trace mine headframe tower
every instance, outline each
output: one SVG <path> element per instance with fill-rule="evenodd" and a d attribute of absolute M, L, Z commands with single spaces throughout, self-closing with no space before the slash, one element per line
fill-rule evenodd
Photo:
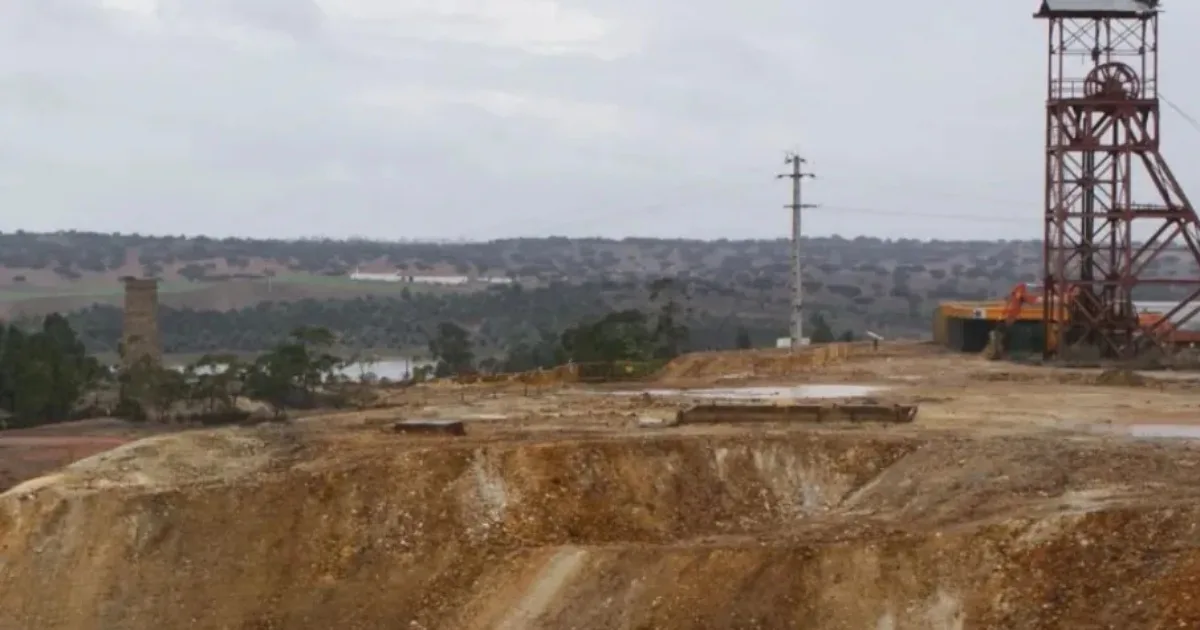
<path fill-rule="evenodd" d="M 1063 356 L 1079 348 L 1108 357 L 1127 358 L 1154 348 L 1170 351 L 1169 329 L 1197 315 L 1192 302 L 1200 293 L 1200 223 L 1190 202 L 1160 153 L 1160 112 L 1158 86 L 1158 0 L 1045 0 L 1034 17 L 1048 21 L 1048 54 L 1044 239 L 1044 297 L 1045 354 Z M 1152 323 L 1141 324 L 1132 299 L 1138 285 L 1152 285 L 1168 290 L 1173 307 Z M 1168 277 L 1153 270 L 1155 260 L 1167 251 L 1183 255 L 1185 273 Z M 1134 182 L 1154 190 L 1154 203 L 1135 202 Z"/>

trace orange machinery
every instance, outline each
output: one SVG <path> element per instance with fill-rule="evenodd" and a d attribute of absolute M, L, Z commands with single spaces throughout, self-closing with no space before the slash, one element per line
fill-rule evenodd
<path fill-rule="evenodd" d="M 1008 343 L 1007 336 L 1007 331 L 1021 318 L 1022 312 L 1026 307 L 1041 307 L 1044 294 L 1041 284 L 1025 283 L 1017 283 L 1003 302 L 1001 317 L 993 333 L 992 341 L 987 351 L 991 358 L 1000 358 L 1007 350 Z M 1049 344 L 1052 350 L 1056 345 L 1057 339 L 1049 339 Z M 1066 317 L 1055 317 L 1060 320 Z M 1060 312 L 1059 316 L 1066 315 Z M 1039 319 L 1043 316 L 1039 313 Z"/>
<path fill-rule="evenodd" d="M 998 329 L 1002 339 L 1005 330 L 1013 325 L 1021 317 L 1023 309 L 1029 306 L 1041 306 L 1044 295 L 1041 284 L 1018 283 L 1010 292 L 1004 303 L 1003 314 Z M 1158 325 L 1159 330 L 1173 343 L 1179 344 L 1200 342 L 1200 331 L 1177 330 L 1171 322 L 1160 324 L 1165 314 L 1145 312 L 1138 315 L 1139 326 L 1145 329 Z M 1064 305 L 1059 313 L 1053 314 L 1055 321 L 1065 321 L 1069 316 Z M 1057 339 L 1047 339 L 1052 350 L 1056 346 Z M 1067 295 L 1067 304 L 1074 297 L 1075 289 Z"/>

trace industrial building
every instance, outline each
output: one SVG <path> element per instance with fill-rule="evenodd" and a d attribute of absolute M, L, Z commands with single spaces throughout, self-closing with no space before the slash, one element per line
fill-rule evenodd
<path fill-rule="evenodd" d="M 933 337 L 936 343 L 957 351 L 973 353 L 982 352 L 989 344 L 991 332 L 1004 323 L 1010 308 L 1010 300 L 999 299 L 991 301 L 961 302 L 955 301 L 942 303 L 935 309 L 932 327 Z M 1021 304 L 1006 334 L 1007 351 L 1011 354 L 1024 354 L 1041 353 L 1044 345 L 1043 304 Z M 1192 310 L 1190 304 L 1171 318 L 1176 321 L 1171 337 L 1178 344 L 1200 344 L 1200 316 L 1181 322 Z M 1161 315 L 1176 307 L 1176 302 L 1139 301 L 1134 303 L 1138 311 L 1145 316 Z M 1200 308 L 1200 303 L 1195 303 L 1195 308 Z"/>
<path fill-rule="evenodd" d="M 412 275 L 394 271 L 381 273 L 375 272 L 364 272 L 357 269 L 347 275 L 351 280 L 366 282 L 378 282 L 457 286 L 472 284 L 505 285 L 514 284 L 515 280 L 509 277 L 501 276 L 433 275 Z"/>
<path fill-rule="evenodd" d="M 1005 321 L 1007 304 L 1004 300 L 978 302 L 948 302 L 940 304 L 935 310 L 933 320 L 933 337 L 936 343 L 958 351 L 974 353 L 982 352 L 988 345 L 991 332 Z M 1043 346 L 1042 305 L 1023 306 L 1009 330 L 1009 347 L 1012 352 L 1040 352 Z"/>

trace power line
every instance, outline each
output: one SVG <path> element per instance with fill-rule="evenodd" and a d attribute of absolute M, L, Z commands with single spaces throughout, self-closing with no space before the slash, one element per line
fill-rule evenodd
<path fill-rule="evenodd" d="M 822 204 L 822 209 L 841 214 L 857 214 L 877 216 L 924 218 L 946 221 L 1030 225 L 1041 217 L 1043 211 L 1039 203 L 1031 203 L 1024 200 L 957 191 L 931 189 L 922 191 L 915 196 L 929 198 L 943 198 L 969 201 L 972 207 L 989 206 L 1005 213 L 980 214 L 955 212 L 935 212 L 894 207 L 886 208 L 870 206 Z M 643 218 L 652 218 L 683 208 L 683 203 L 666 200 L 625 206 L 614 200 L 606 204 L 609 208 L 597 208 L 593 220 L 609 217 L 612 212 L 631 213 Z M 576 224 L 592 213 L 566 212 L 556 210 L 553 215 L 530 221 L 536 223 L 542 232 L 558 230 Z M 690 180 L 670 184 L 666 192 L 671 194 L 687 192 L 695 187 L 697 181 Z M 480 237 L 487 238 L 486 234 L 511 226 L 512 219 L 503 219 L 478 231 Z M 891 187 L 855 180 L 854 184 L 858 188 L 883 190 Z M 743 183 L 726 182 L 717 185 L 723 191 L 733 193 L 740 189 Z M 1011 216 L 1012 208 L 1030 208 L 1030 213 L 1028 217 Z M 749 169 L 737 169 L 738 173 L 749 172 Z"/>
<path fill-rule="evenodd" d="M 908 209 L 822 204 L 822 209 L 844 214 L 858 214 L 901 217 L 926 218 L 950 221 L 1012 224 L 1028 224 L 1042 213 L 1040 205 L 1027 203 L 1016 199 L 1009 199 L 950 191 L 923 191 L 922 196 L 951 198 L 971 201 L 973 206 L 987 205 L 1010 212 L 1013 208 L 1026 206 L 1036 211 L 1026 218 L 995 214 L 944 213 Z M 631 213 L 643 218 L 650 218 L 680 209 L 683 205 L 669 200 L 625 206 L 613 202 L 611 210 L 598 211 L 596 218 L 607 217 L 612 212 Z M 559 229 L 578 222 L 582 216 L 578 213 L 565 213 L 556 210 L 554 215 L 536 222 L 543 231 Z M 694 187 L 695 182 L 690 180 L 670 186 L 670 192 L 684 192 Z M 510 226 L 513 221 L 505 220 L 486 227 L 484 233 Z M 724 183 L 721 188 L 737 188 Z"/>
<path fill-rule="evenodd" d="M 804 171 L 805 159 L 794 153 L 789 153 L 783 162 L 791 166 L 791 172 L 777 175 L 777 179 L 787 178 L 792 180 L 792 196 L 791 203 L 785 206 L 792 211 L 792 292 L 790 346 L 793 351 L 799 349 L 803 338 L 803 264 L 801 256 L 802 222 L 802 210 L 812 208 L 817 208 L 816 204 L 807 204 L 802 202 L 802 181 L 806 178 L 816 178 L 814 173 Z"/>
<path fill-rule="evenodd" d="M 967 221 L 1028 224 L 1032 219 L 1009 216 L 981 215 L 957 213 L 939 213 L 918 211 L 872 208 L 868 207 L 842 206 L 824 205 L 824 209 L 844 213 L 907 217 L 931 218 L 956 221 Z M 1036 217 L 1041 217 L 1043 211 L 1039 209 Z"/>
<path fill-rule="evenodd" d="M 1170 100 L 1163 94 L 1159 91 L 1158 97 L 1164 102 L 1174 111 L 1178 114 L 1193 127 L 1194 130 L 1200 132 L 1200 121 L 1198 121 L 1179 106 Z"/>

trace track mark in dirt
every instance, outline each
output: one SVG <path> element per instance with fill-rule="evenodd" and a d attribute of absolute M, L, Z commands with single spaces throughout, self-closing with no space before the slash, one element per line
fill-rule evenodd
<path fill-rule="evenodd" d="M 583 565 L 587 554 L 585 550 L 574 547 L 567 547 L 557 552 L 545 565 L 521 601 L 501 623 L 496 626 L 497 630 L 523 630 L 532 626 L 536 619 L 542 615 L 564 587 Z"/>

